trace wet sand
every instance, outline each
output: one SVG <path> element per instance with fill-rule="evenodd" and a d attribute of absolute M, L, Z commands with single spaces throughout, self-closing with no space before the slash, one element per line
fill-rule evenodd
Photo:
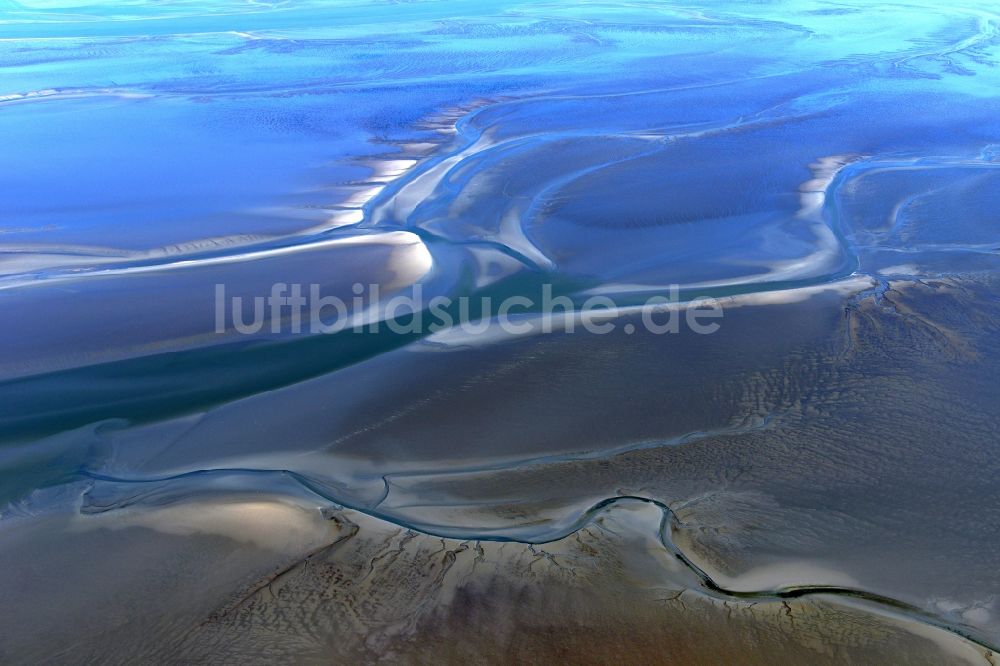
<path fill-rule="evenodd" d="M 0 225 L 0 309 L 12 314 L 0 337 L 0 658 L 10 662 L 328 663 L 333 662 L 993 663 L 1000 640 L 1000 543 L 998 195 L 1000 19 L 981 5 L 723 5 L 702 11 L 654 6 L 518 6 L 482 2 L 452 10 L 431 4 L 249 7 L 234 15 L 138 4 L 110 14 L 93 7 L 1 23 L 0 125 L 21 163 L 0 168 L 6 218 Z M 290 332 L 290 315 L 267 313 L 250 335 L 227 319 L 218 331 L 217 286 L 246 306 L 277 284 L 313 285 L 350 303 L 350 320 L 383 325 L 376 334 Z M 389 298 L 529 298 L 513 334 L 485 309 L 472 312 L 476 328 L 395 332 Z M 717 332 L 652 333 L 640 308 L 651 295 L 671 294 L 657 315 L 687 312 L 710 297 L 724 314 Z M 609 296 L 608 334 L 582 329 L 584 303 Z M 553 331 L 543 331 L 540 301 L 547 289 L 569 305 Z M 354 302 L 356 284 L 378 285 L 381 297 Z"/>

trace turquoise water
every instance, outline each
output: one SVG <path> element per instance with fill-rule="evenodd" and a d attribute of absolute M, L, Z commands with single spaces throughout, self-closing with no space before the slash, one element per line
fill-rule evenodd
<path fill-rule="evenodd" d="M 539 543 L 572 535 L 618 497 L 641 497 L 678 518 L 667 538 L 717 590 L 764 595 L 812 588 L 860 596 L 988 646 L 1000 644 L 1000 583 L 993 560 L 1000 536 L 996 416 L 1000 229 L 1000 18 L 989 3 L 715 2 L 688 7 L 660 3 L 430 2 L 0 2 L 0 309 L 0 501 L 0 548 L 15 553 L 38 516 L 146 511 L 228 492 L 332 502 L 429 535 Z M 613 332 L 509 333 L 479 309 L 480 333 L 458 329 L 322 334 L 289 330 L 285 313 L 266 313 L 260 331 L 244 336 L 230 318 L 219 328 L 217 284 L 246 306 L 277 284 L 316 285 L 351 304 L 354 284 L 380 286 L 380 295 L 351 307 L 350 316 L 387 323 L 391 296 L 529 298 L 521 316 L 531 322 L 544 288 L 578 308 L 595 295 L 612 300 Z M 653 335 L 634 308 L 663 294 L 717 299 L 724 312 L 718 333 Z M 16 560 L 0 577 L 22 576 Z"/>

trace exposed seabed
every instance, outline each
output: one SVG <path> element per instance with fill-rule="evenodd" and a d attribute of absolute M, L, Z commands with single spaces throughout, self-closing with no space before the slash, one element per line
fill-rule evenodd
<path fill-rule="evenodd" d="M 235 662 L 434 661 L 995 663 L 1000 637 L 996 552 L 1000 535 L 997 385 L 1000 336 L 998 189 L 997 17 L 988 6 L 793 4 L 697 10 L 651 4 L 567 7 L 479 3 L 448 8 L 428 4 L 252 7 L 229 17 L 184 6 L 50 13 L 22 2 L 1 25 L 0 128 L 22 163 L 0 169 L 10 221 L 0 226 L 0 306 L 16 320 L 0 333 L 0 661 Z M 314 285 L 353 304 L 355 284 L 379 285 L 381 297 L 540 299 L 547 288 L 571 305 L 552 332 L 535 304 L 521 309 L 515 334 L 485 311 L 472 312 L 479 327 L 395 332 L 385 299 L 361 300 L 348 316 L 380 332 L 292 333 L 282 313 L 248 336 L 227 320 L 219 331 L 216 286 L 247 304 L 279 283 Z M 647 298 L 673 294 L 660 316 L 712 298 L 725 312 L 718 331 L 656 334 L 642 324 Z M 580 307 L 594 296 L 611 298 L 608 334 L 580 330 Z"/>

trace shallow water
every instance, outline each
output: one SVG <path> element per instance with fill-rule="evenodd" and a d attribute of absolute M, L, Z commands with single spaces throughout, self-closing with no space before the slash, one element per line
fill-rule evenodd
<path fill-rule="evenodd" d="M 0 581 L 5 591 L 0 656 L 16 661 L 93 658 L 222 659 L 257 654 L 288 660 L 424 658 L 427 641 L 447 641 L 456 660 L 477 648 L 459 629 L 432 621 L 471 609 L 505 619 L 479 656 L 498 661 L 559 655 L 605 607 L 621 628 L 604 635 L 601 651 L 682 661 L 724 659 L 752 643 L 749 659 L 903 660 L 915 635 L 956 659 L 987 659 L 1000 640 L 998 437 L 1000 122 L 1000 19 L 988 4 L 784 2 L 701 6 L 463 2 L 108 3 L 0 2 L 0 302 L 9 324 L 0 328 Z M 231 311 L 219 327 L 218 286 L 243 299 L 243 323 L 275 283 L 317 286 L 349 304 L 351 320 L 382 324 L 377 333 L 293 331 L 287 311 L 264 312 L 260 331 L 244 335 Z M 525 297 L 514 333 L 473 306 L 478 329 L 405 330 L 391 298 Z M 679 312 L 708 297 L 723 308 L 717 332 L 651 333 L 639 306 L 667 295 Z M 570 326 L 594 296 L 612 299 L 607 334 Z M 571 309 L 552 333 L 541 330 L 544 293 Z M 515 622 L 526 579 L 539 584 L 535 620 Z M 662 587 L 698 602 L 620 601 Z M 562 629 L 504 648 L 545 618 Z M 682 652 L 707 635 L 729 637 L 703 652 Z M 379 286 L 355 302 L 354 284 Z M 649 643 L 615 642 L 643 630 Z M 360 610 L 359 589 L 379 600 Z M 621 532 L 607 526 L 638 511 Z M 285 597 L 270 583 L 292 578 Z M 355 623 L 320 620 L 348 613 Z"/>

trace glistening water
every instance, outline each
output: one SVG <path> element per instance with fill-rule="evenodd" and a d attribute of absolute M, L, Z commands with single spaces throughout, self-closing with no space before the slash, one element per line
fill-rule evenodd
<path fill-rule="evenodd" d="M 10 663 L 472 661 L 994 663 L 1000 635 L 1000 17 L 993 2 L 775 0 L 766 2 L 314 1 L 0 0 L 0 660 Z M 341 300 L 349 326 L 332 332 L 293 320 L 291 303 L 256 310 L 257 299 L 294 289 Z M 645 302 L 661 297 L 656 322 L 708 302 L 722 310 L 711 333 L 688 325 L 652 331 Z M 414 326 L 414 319 L 451 316 L 464 296 L 473 326 Z M 516 300 L 516 331 L 482 303 Z M 558 326 L 541 326 L 545 298 L 559 300 Z M 601 331 L 582 326 L 591 303 L 601 303 Z"/>

